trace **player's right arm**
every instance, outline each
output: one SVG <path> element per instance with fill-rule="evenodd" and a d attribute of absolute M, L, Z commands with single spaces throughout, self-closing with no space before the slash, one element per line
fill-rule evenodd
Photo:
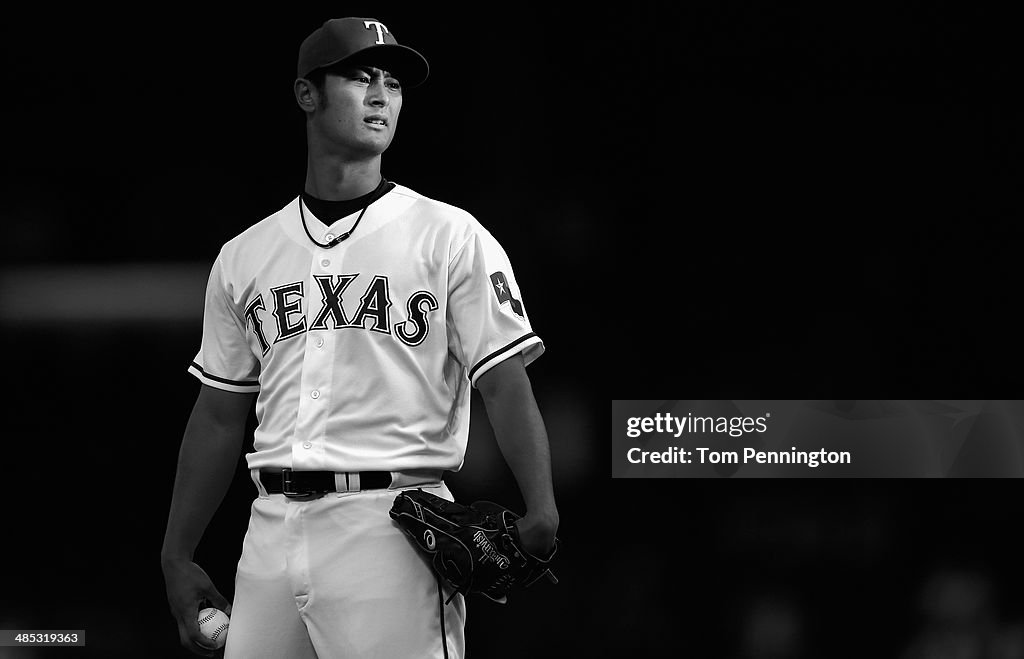
<path fill-rule="evenodd" d="M 213 656 L 213 649 L 199 632 L 197 618 L 200 602 L 205 599 L 213 606 L 230 613 L 230 604 L 217 590 L 206 573 L 192 560 L 196 548 L 211 518 L 223 499 L 232 480 L 243 445 L 246 422 L 256 394 L 231 392 L 203 385 L 187 424 L 180 450 L 170 511 L 161 554 L 161 560 L 170 608 L 177 621 L 182 646 L 198 654 Z"/>

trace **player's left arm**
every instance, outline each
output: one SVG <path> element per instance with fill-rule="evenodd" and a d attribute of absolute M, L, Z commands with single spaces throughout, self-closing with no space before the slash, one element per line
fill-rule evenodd
<path fill-rule="evenodd" d="M 527 374 L 521 352 L 501 361 L 479 377 L 477 384 L 499 447 L 517 482 L 527 508 L 526 513 L 517 523 L 524 549 L 537 556 L 544 557 L 552 550 L 559 523 L 559 516 L 554 498 L 549 444 L 546 429 Z"/>

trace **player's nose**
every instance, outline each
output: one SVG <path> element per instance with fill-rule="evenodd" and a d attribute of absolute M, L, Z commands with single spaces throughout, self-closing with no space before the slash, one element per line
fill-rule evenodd
<path fill-rule="evenodd" d="M 376 107 L 386 107 L 390 101 L 382 80 L 378 79 L 369 85 L 365 99 L 367 104 Z"/>

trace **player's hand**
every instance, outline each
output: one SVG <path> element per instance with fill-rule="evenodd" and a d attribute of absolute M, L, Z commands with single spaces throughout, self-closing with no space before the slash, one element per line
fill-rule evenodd
<path fill-rule="evenodd" d="M 204 601 L 230 615 L 231 611 L 230 603 L 218 591 L 205 571 L 192 561 L 185 559 L 164 559 L 162 563 L 168 599 L 171 611 L 177 622 L 180 642 L 183 647 L 198 655 L 213 657 L 218 653 L 212 642 L 199 632 L 198 613 Z"/>
<path fill-rule="evenodd" d="M 534 556 L 545 559 L 553 550 L 559 522 L 557 510 L 549 513 L 535 514 L 529 512 L 516 522 L 522 548 Z"/>

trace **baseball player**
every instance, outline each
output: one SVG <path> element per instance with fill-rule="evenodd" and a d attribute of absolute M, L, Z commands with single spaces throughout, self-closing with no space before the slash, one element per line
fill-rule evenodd
<path fill-rule="evenodd" d="M 520 487 L 527 510 L 517 526 L 526 550 L 541 557 L 552 549 L 559 520 L 553 494 L 547 437 L 525 368 L 543 352 L 506 253 L 487 230 L 466 211 L 428 198 L 382 176 L 382 156 L 395 135 L 406 91 L 427 79 L 428 61 L 415 50 L 399 44 L 389 26 L 371 18 L 330 19 L 306 38 L 299 50 L 295 98 L 306 119 L 308 156 L 304 190 L 284 207 L 226 243 L 214 262 L 207 287 L 201 346 L 189 370 L 202 384 L 183 437 L 162 556 L 168 598 L 183 646 L 199 654 L 211 654 L 212 645 L 200 636 L 195 618 L 202 600 L 231 614 L 225 657 L 383 657 L 464 657 L 465 601 L 444 587 L 388 513 L 398 492 L 417 487 L 452 500 L 441 475 L 461 468 L 467 443 L 471 386 L 479 390 L 503 454 Z M 242 448 L 246 420 L 255 399 L 258 424 L 247 462 L 257 492 L 236 573 L 234 599 L 229 604 L 191 557 L 226 491 Z"/>

